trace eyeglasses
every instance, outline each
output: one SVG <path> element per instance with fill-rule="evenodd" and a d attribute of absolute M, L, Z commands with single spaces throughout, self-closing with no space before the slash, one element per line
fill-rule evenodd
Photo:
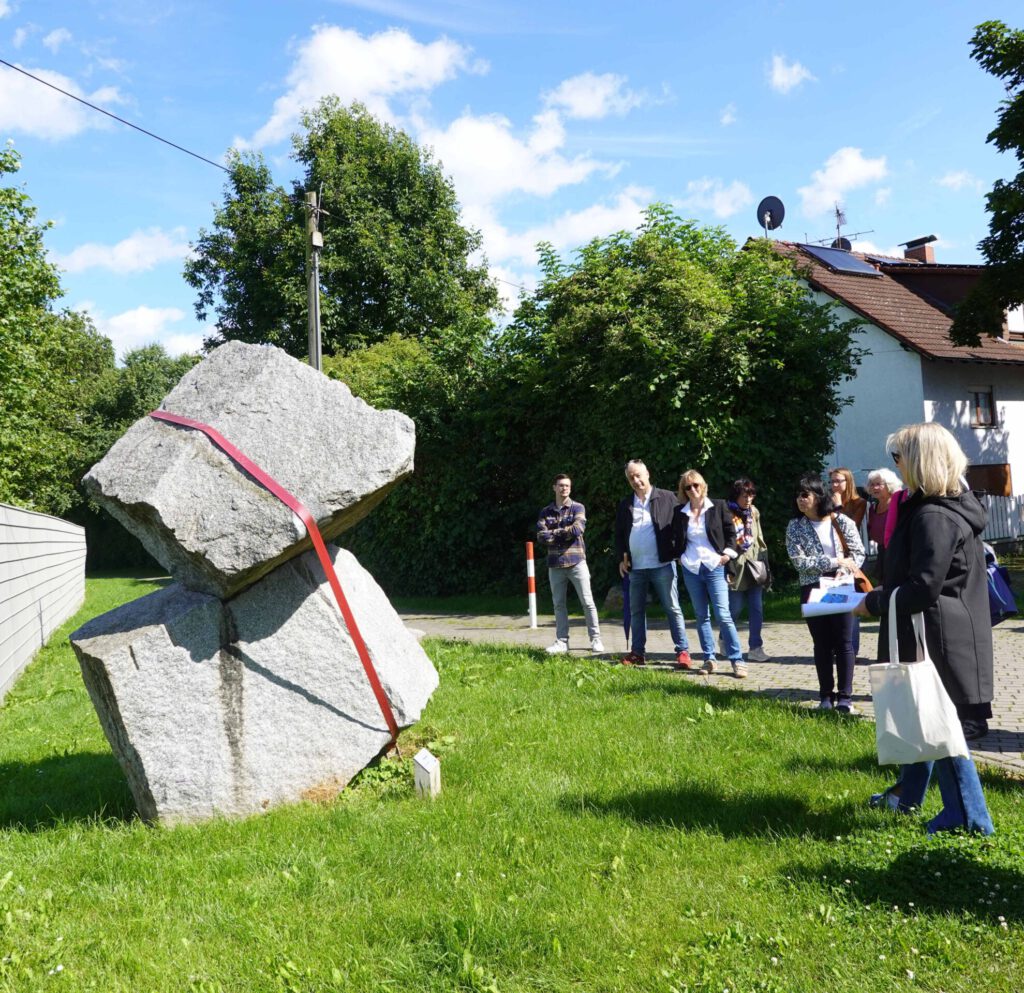
<path fill-rule="evenodd" d="M 684 489 L 685 491 L 696 490 L 701 488 L 703 484 L 697 483 L 692 483 L 688 484 L 685 484 Z"/>
<path fill-rule="evenodd" d="M 901 456 L 899 452 L 889 452 L 895 464 L 899 465 L 901 460 Z"/>

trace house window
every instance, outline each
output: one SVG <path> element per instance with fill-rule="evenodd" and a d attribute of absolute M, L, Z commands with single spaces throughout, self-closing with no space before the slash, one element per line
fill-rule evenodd
<path fill-rule="evenodd" d="M 990 427 L 996 424 L 992 387 L 970 387 L 970 410 L 972 427 Z"/>
<path fill-rule="evenodd" d="M 1009 496 L 1013 494 L 1012 478 L 1009 464 L 984 464 L 968 466 L 965 473 L 969 487 L 973 490 L 982 491 L 993 496 Z"/>

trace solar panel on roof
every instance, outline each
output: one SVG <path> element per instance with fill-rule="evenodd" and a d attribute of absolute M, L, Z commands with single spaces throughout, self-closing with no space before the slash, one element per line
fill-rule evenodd
<path fill-rule="evenodd" d="M 803 244 L 798 247 L 805 252 L 826 265 L 834 271 L 839 272 L 860 275 L 880 276 L 879 272 L 871 265 L 845 251 L 838 249 Z"/>
<path fill-rule="evenodd" d="M 884 265 L 895 266 L 913 266 L 917 263 L 904 259 L 900 259 L 891 257 L 868 255 L 867 258 L 874 262 Z"/>

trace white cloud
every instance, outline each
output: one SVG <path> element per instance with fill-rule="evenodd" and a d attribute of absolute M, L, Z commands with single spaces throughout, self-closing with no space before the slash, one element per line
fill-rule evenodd
<path fill-rule="evenodd" d="M 805 81 L 816 81 L 816 77 L 804 66 L 798 62 L 787 62 L 784 56 L 774 55 L 767 73 L 770 87 L 774 90 L 781 93 L 787 93 Z"/>
<path fill-rule="evenodd" d="M 875 243 L 869 240 L 855 240 L 852 244 L 852 251 L 872 255 L 877 255 L 902 259 L 904 256 L 903 248 L 899 246 L 880 247 Z"/>
<path fill-rule="evenodd" d="M 733 215 L 745 207 L 753 203 L 753 196 L 749 188 L 743 182 L 735 181 L 727 185 L 720 179 L 704 178 L 687 182 L 687 195 L 678 202 L 680 206 L 693 210 L 710 211 L 718 218 L 725 218 Z"/>
<path fill-rule="evenodd" d="M 161 263 L 182 261 L 190 252 L 184 228 L 176 228 L 169 232 L 156 227 L 134 231 L 130 236 L 115 244 L 88 243 L 78 246 L 66 255 L 54 254 L 54 262 L 70 273 L 77 273 L 96 268 L 122 274 L 149 271 Z"/>
<path fill-rule="evenodd" d="M 5 74 L 4 85 L 0 89 L 0 131 L 19 132 L 45 139 L 57 140 L 73 136 L 89 129 L 109 126 L 107 119 L 82 105 L 47 87 L 42 87 L 36 82 L 21 73 Z M 30 69 L 32 73 L 52 84 L 101 106 L 108 106 L 126 102 L 115 87 L 103 87 L 91 93 L 85 93 L 69 78 L 46 69 Z"/>
<path fill-rule="evenodd" d="M 956 192 L 966 189 L 971 189 L 981 193 L 984 187 L 982 181 L 966 170 L 948 172 L 940 178 L 936 180 L 937 184 Z"/>
<path fill-rule="evenodd" d="M 62 27 L 54 30 L 47 34 L 42 40 L 43 45 L 54 54 L 58 52 L 62 45 L 70 41 L 72 37 L 71 33 L 67 29 Z"/>
<path fill-rule="evenodd" d="M 25 27 L 20 27 L 15 30 L 12 40 L 12 44 L 15 49 L 20 49 L 27 39 L 29 35 L 29 31 Z"/>
<path fill-rule="evenodd" d="M 87 312 L 100 332 L 112 340 L 117 358 L 121 360 L 128 351 L 155 343 L 161 343 L 171 356 L 199 352 L 202 346 L 204 332 L 209 333 L 209 329 L 204 327 L 182 328 L 173 327 L 187 318 L 185 312 L 176 307 L 156 308 L 142 306 L 108 317 L 98 310 L 92 302 L 85 301 L 77 305 L 75 309 Z"/>
<path fill-rule="evenodd" d="M 394 118 L 388 100 L 394 96 L 421 94 L 454 77 L 459 71 L 485 72 L 485 63 L 471 61 L 469 49 L 445 38 L 423 45 L 405 31 L 393 28 L 365 37 L 355 31 L 327 25 L 315 27 L 312 35 L 298 46 L 296 60 L 287 78 L 288 91 L 276 100 L 271 117 L 249 140 L 235 139 L 238 147 L 270 145 L 288 137 L 297 124 L 301 111 L 312 108 L 325 94 L 336 94 L 344 104 L 360 100 L 374 114 L 389 122 Z"/>
<path fill-rule="evenodd" d="M 720 111 L 720 125 L 727 126 L 734 124 L 737 119 L 737 107 L 734 102 L 730 102 Z"/>
<path fill-rule="evenodd" d="M 491 277 L 495 280 L 503 311 L 507 314 L 512 314 L 519 304 L 522 297 L 533 293 L 538 283 L 536 274 L 525 272 L 504 266 L 490 265 L 489 270 Z"/>
<path fill-rule="evenodd" d="M 892 191 L 890 187 L 883 187 L 875 191 L 874 201 L 876 206 L 883 207 L 887 205 L 890 199 Z"/>
<path fill-rule="evenodd" d="M 836 151 L 826 162 L 823 168 L 814 172 L 810 185 L 799 188 L 805 215 L 814 216 L 833 209 L 835 203 L 842 200 L 848 191 L 882 180 L 888 174 L 885 157 L 870 159 L 864 157 L 861 148 L 845 147 Z"/>
<path fill-rule="evenodd" d="M 13 10 L 12 4 L 7 1 L 9 0 L 0 0 L 0 18 L 8 16 Z"/>
<path fill-rule="evenodd" d="M 466 208 L 487 204 L 515 192 L 546 196 L 564 186 L 579 183 L 598 171 L 613 172 L 614 167 L 583 155 L 568 158 L 558 151 L 566 139 L 559 115 L 551 110 L 535 116 L 533 129 L 524 139 L 513 134 L 511 121 L 500 115 L 475 116 L 465 113 L 442 130 L 421 126 L 419 139 L 433 148 L 446 173 L 452 177 L 460 199 Z"/>
<path fill-rule="evenodd" d="M 612 73 L 598 74 L 587 72 L 565 80 L 545 96 L 546 107 L 560 109 L 568 118 L 590 120 L 597 120 L 613 114 L 621 116 L 645 102 L 644 96 L 626 88 L 626 77 Z"/>
<path fill-rule="evenodd" d="M 472 225 L 480 229 L 484 243 L 484 249 L 493 272 L 500 272 L 509 265 L 534 266 L 537 262 L 536 245 L 540 242 L 549 242 L 559 252 L 584 245 L 597 237 L 602 237 L 620 230 L 633 230 L 641 223 L 643 211 L 651 201 L 652 191 L 639 187 L 628 187 L 610 201 L 596 203 L 577 211 L 567 211 L 553 219 L 520 232 L 511 232 L 500 223 L 493 211 L 486 208 L 475 210 L 469 220 Z"/>

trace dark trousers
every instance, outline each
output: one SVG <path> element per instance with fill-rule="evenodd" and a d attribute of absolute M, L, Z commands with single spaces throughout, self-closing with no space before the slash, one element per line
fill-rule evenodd
<path fill-rule="evenodd" d="M 853 613 L 841 613 L 808 618 L 806 622 L 812 637 L 815 665 L 819 683 L 819 695 L 821 699 L 834 699 L 837 681 L 839 698 L 850 698 L 852 694 L 852 685 L 855 662 L 855 655 L 853 647 Z M 801 602 L 807 602 L 810 591 L 816 584 L 801 587 Z"/>

